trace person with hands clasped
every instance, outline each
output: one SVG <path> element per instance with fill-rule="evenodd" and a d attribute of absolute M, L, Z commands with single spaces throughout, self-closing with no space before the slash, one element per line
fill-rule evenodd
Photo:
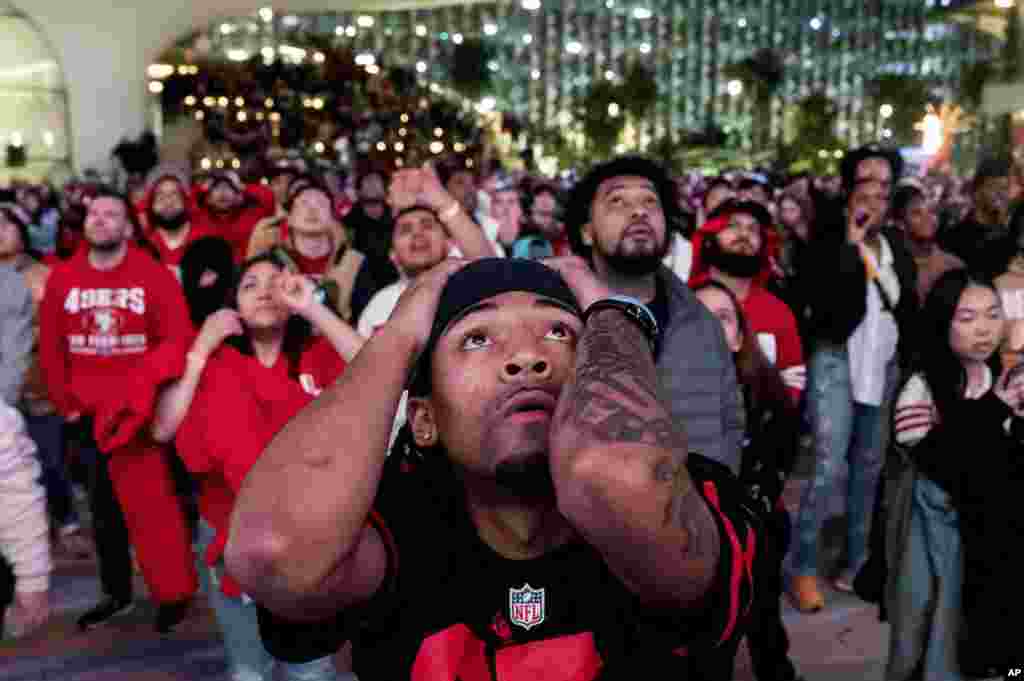
<path fill-rule="evenodd" d="M 390 319 L 366 344 L 341 379 L 285 426 L 258 460 L 242 484 L 225 553 L 227 568 L 274 617 L 304 623 L 308 635 L 287 640 L 304 645 L 303 658 L 315 659 L 352 640 L 354 668 L 361 681 L 540 678 L 573 680 L 655 678 L 706 679 L 698 661 L 703 651 L 733 643 L 750 603 L 749 561 L 754 551 L 754 529 L 736 482 L 723 466 L 688 452 L 685 425 L 672 418 L 662 397 L 652 354 L 658 326 L 645 306 L 613 297 L 580 260 L 485 259 L 468 262 L 447 259 L 409 284 Z M 394 407 L 409 386 L 408 423 L 389 458 L 387 447 Z M 264 639 L 272 652 L 282 644 Z"/>
<path fill-rule="evenodd" d="M 960 269 L 943 274 L 932 288 L 923 307 L 922 326 L 931 342 L 924 346 L 917 368 L 898 396 L 895 413 L 894 484 L 889 495 L 887 549 L 890 577 L 886 591 L 886 602 L 892 627 L 886 679 L 959 679 L 1002 676 L 1011 667 L 1020 665 L 1018 618 L 1024 601 L 1020 579 L 1024 558 L 1019 542 L 1024 530 L 1017 503 L 1024 472 L 1021 455 L 1024 432 L 1020 368 L 1002 370 L 998 352 L 1004 331 L 1004 316 L 996 288 L 989 278 Z M 1024 349 L 1018 337 L 1015 352 Z"/>
<path fill-rule="evenodd" d="M 290 418 L 336 379 L 362 346 L 363 339 L 316 297 L 314 283 L 304 275 L 289 272 L 273 255 L 267 254 L 248 261 L 241 270 L 233 300 L 235 308 L 218 310 L 206 319 L 188 353 L 185 374 L 161 394 L 153 424 L 153 437 L 159 442 L 175 441 L 178 454 L 198 482 L 202 534 L 208 546 L 204 556 L 212 587 L 211 599 L 226 643 L 233 679 L 269 679 L 274 662 L 261 645 L 255 608 L 223 567 L 222 556 L 230 514 L 239 485 L 266 444 Z M 286 665 L 285 678 L 304 678 L 300 672 Z"/>

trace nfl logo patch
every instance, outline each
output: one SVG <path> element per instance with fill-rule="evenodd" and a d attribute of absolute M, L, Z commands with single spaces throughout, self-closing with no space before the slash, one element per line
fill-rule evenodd
<path fill-rule="evenodd" d="M 510 612 L 510 620 L 512 624 L 520 626 L 528 630 L 543 623 L 545 616 L 545 589 L 533 589 L 528 583 L 521 588 L 510 588 L 509 592 Z"/>

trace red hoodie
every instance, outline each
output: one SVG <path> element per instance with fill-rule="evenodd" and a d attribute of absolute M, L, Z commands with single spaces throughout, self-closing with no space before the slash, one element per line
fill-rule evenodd
<path fill-rule="evenodd" d="M 739 301 L 751 332 L 755 335 L 762 353 L 779 370 L 790 397 L 798 404 L 806 384 L 806 371 L 799 332 L 795 317 L 789 307 L 765 288 L 765 284 L 774 277 L 774 255 L 777 251 L 777 237 L 772 229 L 763 226 L 761 231 L 764 236 L 761 252 L 762 268 L 753 278 L 748 295 Z M 693 262 L 688 286 L 694 289 L 711 279 L 711 268 L 702 257 L 704 243 L 728 227 L 732 214 L 727 213 L 704 223 L 693 236 Z"/>
<path fill-rule="evenodd" d="M 208 360 L 188 413 L 176 436 L 177 451 L 190 472 L 198 476 L 200 482 L 199 511 L 218 534 L 205 555 L 207 563 L 214 566 L 221 557 L 227 540 L 231 512 L 242 480 L 273 437 L 290 419 L 342 373 L 346 363 L 326 339 L 318 338 L 313 341 L 300 358 L 297 381 L 289 377 L 287 359 L 282 355 L 273 367 L 266 368 L 253 357 L 244 356 L 232 347 L 222 346 Z M 222 582 L 222 592 L 234 597 L 241 595 L 237 583 L 227 575 Z"/>
<path fill-rule="evenodd" d="M 244 262 L 253 230 L 258 222 L 275 214 L 276 203 L 273 192 L 269 187 L 259 184 L 250 184 L 244 189 L 242 206 L 225 217 L 212 212 L 205 206 L 205 191 L 199 188 L 194 189 L 196 209 L 193 214 L 192 229 L 198 228 L 206 235 L 218 236 L 228 241 L 232 246 L 237 264 Z"/>
<path fill-rule="evenodd" d="M 111 270 L 101 271 L 90 265 L 87 249 L 55 266 L 50 275 L 40 310 L 40 366 L 52 400 L 62 415 L 79 411 L 86 415 L 94 414 L 107 397 L 137 380 L 139 373 L 147 373 L 158 368 L 150 353 L 165 353 L 169 364 L 172 359 L 180 362 L 191 326 L 181 288 L 169 271 L 147 253 L 134 245 L 129 245 L 123 261 Z"/>

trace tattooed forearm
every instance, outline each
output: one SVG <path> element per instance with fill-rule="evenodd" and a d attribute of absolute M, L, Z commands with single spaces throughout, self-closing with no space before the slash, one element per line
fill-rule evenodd
<path fill-rule="evenodd" d="M 696 493 L 686 465 L 687 441 L 681 425 L 674 422 L 665 402 L 660 398 L 657 374 L 646 337 L 633 323 L 616 310 L 604 310 L 591 316 L 578 346 L 575 372 L 561 396 L 551 440 L 562 444 L 564 451 L 553 450 L 557 469 L 560 454 L 570 461 L 579 455 L 584 473 L 567 476 L 559 490 L 559 504 L 566 516 L 603 555 L 612 571 L 639 596 L 654 601 L 688 605 L 703 595 L 711 583 L 720 552 L 718 529 L 702 496 Z M 623 447 L 614 445 L 647 445 L 642 447 Z"/>
<path fill-rule="evenodd" d="M 565 425 L 580 430 L 584 438 L 608 443 L 619 442 L 643 443 L 686 452 L 685 436 L 673 422 L 667 410 L 658 398 L 658 382 L 648 343 L 642 332 L 619 312 L 608 310 L 595 314 L 590 320 L 578 347 L 576 373 L 566 390 L 562 420 Z"/>

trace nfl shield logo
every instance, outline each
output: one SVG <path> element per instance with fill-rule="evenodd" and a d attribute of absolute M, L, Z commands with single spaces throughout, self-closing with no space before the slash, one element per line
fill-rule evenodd
<path fill-rule="evenodd" d="M 510 620 L 512 624 L 518 625 L 528 630 L 543 623 L 545 616 L 545 589 L 534 589 L 527 583 L 520 589 L 510 588 L 509 592 L 510 610 Z"/>

